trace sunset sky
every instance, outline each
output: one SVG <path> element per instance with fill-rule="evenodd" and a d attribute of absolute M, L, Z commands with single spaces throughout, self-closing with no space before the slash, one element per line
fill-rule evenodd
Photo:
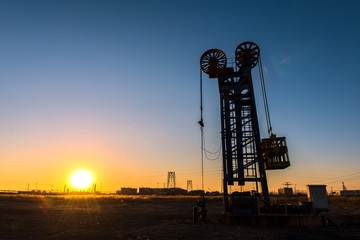
<path fill-rule="evenodd" d="M 360 1 L 163 1 L 0 1 L 0 190 L 9 189 L 24 190 L 29 183 L 31 188 L 48 189 L 62 189 L 76 170 L 84 169 L 93 173 L 95 182 L 105 191 L 114 191 L 122 187 L 162 187 L 166 180 L 168 171 L 175 171 L 178 186 L 186 188 L 186 180 L 193 179 L 193 189 L 201 187 L 200 129 L 197 123 L 200 119 L 199 62 L 201 56 L 207 49 L 218 48 L 225 52 L 228 58 L 233 58 L 236 47 L 244 41 L 253 41 L 260 47 L 273 129 L 277 136 L 287 136 L 291 166 L 285 170 L 267 171 L 269 187 L 272 192 L 289 181 L 300 190 L 305 189 L 305 184 L 327 184 L 329 189 L 340 190 L 342 180 L 349 189 L 360 189 L 360 106 L 359 58 L 360 54 Z M 216 151 L 220 143 L 220 127 L 219 94 L 216 80 L 204 75 L 204 113 L 206 148 L 210 151 Z M 220 190 L 222 166 L 221 159 L 205 162 L 205 190 Z M 253 74 L 258 113 L 262 137 L 267 137 L 257 66 Z"/>

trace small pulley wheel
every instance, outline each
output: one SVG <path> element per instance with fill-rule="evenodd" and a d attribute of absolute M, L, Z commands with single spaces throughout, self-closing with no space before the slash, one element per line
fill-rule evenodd
<path fill-rule="evenodd" d="M 211 49 L 207 51 L 201 56 L 200 62 L 201 68 L 204 72 L 209 74 L 210 73 L 216 72 L 216 71 L 225 67 L 227 62 L 226 56 L 224 52 L 218 49 Z"/>
<path fill-rule="evenodd" d="M 242 43 L 236 48 L 235 53 L 235 61 L 237 66 L 240 67 L 244 65 L 247 65 L 251 67 L 251 68 L 255 67 L 258 62 L 258 59 L 260 52 L 258 45 L 252 42 L 245 42 L 243 43 Z"/>

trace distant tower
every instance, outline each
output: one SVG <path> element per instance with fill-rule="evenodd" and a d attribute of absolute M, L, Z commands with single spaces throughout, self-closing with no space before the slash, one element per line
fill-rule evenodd
<path fill-rule="evenodd" d="M 344 182 L 342 182 L 342 187 L 344 191 L 347 190 L 346 185 L 345 187 Z"/>
<path fill-rule="evenodd" d="M 168 172 L 167 187 L 168 188 L 176 188 L 175 172 Z"/>
<path fill-rule="evenodd" d="M 192 180 L 187 180 L 187 191 L 189 192 L 193 190 L 192 184 Z"/>

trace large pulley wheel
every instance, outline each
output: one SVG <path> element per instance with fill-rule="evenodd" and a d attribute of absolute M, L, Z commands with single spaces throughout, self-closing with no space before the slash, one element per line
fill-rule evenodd
<path fill-rule="evenodd" d="M 240 67 L 244 65 L 250 66 L 251 68 L 255 67 L 258 62 L 258 58 L 260 54 L 260 50 L 256 43 L 250 42 L 245 42 L 243 43 L 242 43 L 236 48 L 235 53 L 235 61 L 237 66 Z"/>
<path fill-rule="evenodd" d="M 227 60 L 224 52 L 218 49 L 211 49 L 207 51 L 201 56 L 200 62 L 201 68 L 205 73 L 214 73 L 218 70 L 226 67 Z"/>

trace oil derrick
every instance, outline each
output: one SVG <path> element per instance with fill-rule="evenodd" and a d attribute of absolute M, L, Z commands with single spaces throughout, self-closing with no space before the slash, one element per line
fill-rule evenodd
<path fill-rule="evenodd" d="M 187 192 L 189 192 L 193 190 L 192 184 L 192 180 L 187 180 Z"/>
<path fill-rule="evenodd" d="M 220 97 L 221 130 L 223 163 L 223 186 L 225 211 L 229 211 L 229 201 L 228 196 L 229 188 L 236 183 L 240 186 L 251 185 L 256 184 L 256 192 L 259 192 L 259 185 L 260 185 L 262 196 L 266 206 L 270 206 L 270 201 L 266 175 L 266 170 L 275 169 L 281 169 L 290 165 L 287 153 L 285 138 L 277 138 L 272 132 L 269 112 L 268 111 L 265 88 L 262 71 L 260 56 L 260 49 L 255 43 L 249 42 L 244 42 L 237 47 L 235 53 L 235 67 L 227 67 L 227 59 L 225 53 L 218 49 L 211 49 L 207 51 L 201 56 L 200 63 L 202 71 L 208 74 L 210 78 L 217 78 L 218 82 Z M 251 71 L 259 62 L 260 62 L 259 68 L 262 87 L 269 138 L 261 140 L 257 115 Z M 201 120 L 199 122 L 202 129 L 204 127 L 201 111 Z M 202 99 L 201 101 L 201 110 L 202 112 Z M 200 80 L 202 87 L 202 77 Z"/>
<path fill-rule="evenodd" d="M 176 188 L 176 185 L 175 172 L 168 172 L 167 184 L 167 188 Z"/>

